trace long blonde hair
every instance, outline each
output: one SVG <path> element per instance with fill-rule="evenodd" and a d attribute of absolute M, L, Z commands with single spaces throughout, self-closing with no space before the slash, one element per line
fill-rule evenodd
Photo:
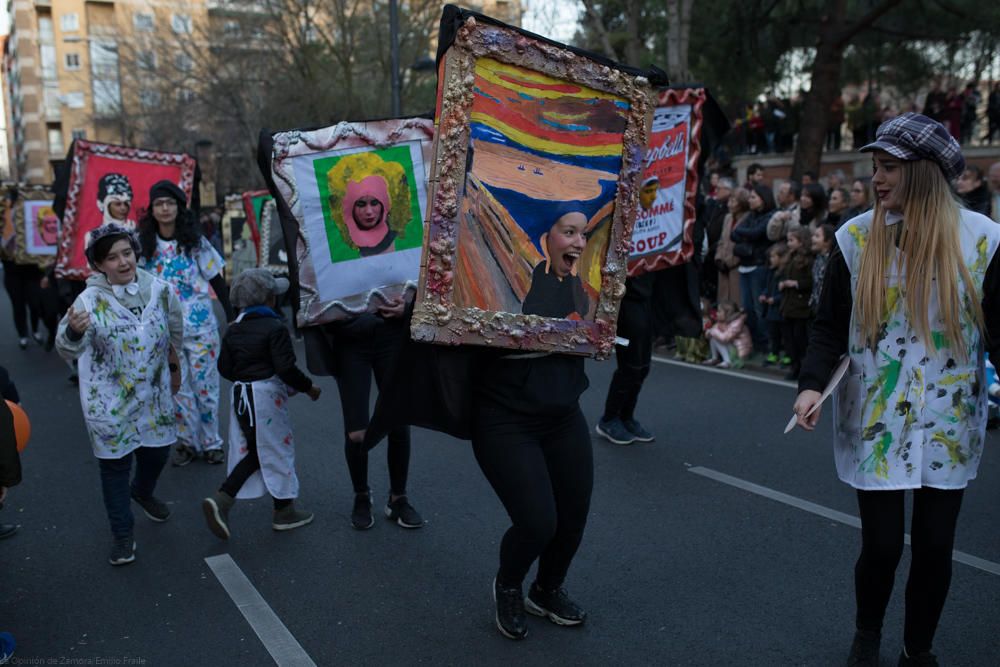
<path fill-rule="evenodd" d="M 959 207 L 940 168 L 932 160 L 900 161 L 901 177 L 898 187 L 904 201 L 902 230 L 899 234 L 899 271 L 905 276 L 900 287 L 908 319 L 926 345 L 940 345 L 933 335 L 928 316 L 932 290 L 936 280 L 939 308 L 944 327 L 944 337 L 952 351 L 964 359 L 967 353 L 962 334 L 963 309 L 982 332 L 984 319 L 979 299 L 979 289 L 973 282 L 963 257 L 959 236 L 960 218 Z M 870 232 L 861 253 L 855 302 L 855 314 L 867 345 L 875 350 L 884 321 L 890 316 L 886 278 L 896 234 L 885 222 L 886 211 L 880 201 L 876 201 Z M 959 297 L 959 278 L 965 283 L 966 297 L 963 304 Z"/>

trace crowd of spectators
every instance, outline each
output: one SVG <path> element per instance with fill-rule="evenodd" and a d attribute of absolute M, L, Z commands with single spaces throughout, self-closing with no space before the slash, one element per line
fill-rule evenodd
<path fill-rule="evenodd" d="M 1000 83 L 994 83 L 988 94 L 984 111 L 981 92 L 975 83 L 971 82 L 961 89 L 957 86 L 943 87 L 936 82 L 927 94 L 922 107 L 915 103 L 909 104 L 902 111 L 919 111 L 945 125 L 962 145 L 970 144 L 977 136 L 977 128 L 981 128 L 980 142 L 988 144 L 1000 139 Z M 734 120 L 732 131 L 727 139 L 731 153 L 739 154 L 784 153 L 793 149 L 799 130 L 805 91 L 791 97 L 780 97 L 774 94 L 765 95 L 759 102 L 744 105 Z M 827 118 L 825 149 L 831 151 L 854 149 L 873 141 L 876 128 L 883 122 L 895 117 L 901 110 L 892 104 L 884 103 L 879 90 L 872 89 L 865 92 L 837 96 L 831 104 Z M 844 140 L 850 136 L 850 145 Z"/>
<path fill-rule="evenodd" d="M 815 174 L 807 172 L 800 181 L 779 178 L 767 185 L 762 165 L 750 164 L 745 182 L 739 185 L 734 178 L 712 171 L 707 181 L 696 224 L 694 269 L 687 273 L 697 281 L 701 300 L 702 336 L 696 343 L 676 335 L 678 356 L 688 361 L 734 368 L 750 363 L 782 370 L 788 380 L 796 380 L 805 351 L 809 325 L 816 311 L 828 259 L 836 244 L 836 230 L 874 205 L 870 177 L 847 178 L 839 169 L 825 176 L 822 184 Z M 955 194 L 966 208 L 985 214 L 1000 224 L 1000 161 L 986 172 L 971 163 L 954 183 Z M 661 334 L 660 344 L 668 344 L 669 335 Z"/>

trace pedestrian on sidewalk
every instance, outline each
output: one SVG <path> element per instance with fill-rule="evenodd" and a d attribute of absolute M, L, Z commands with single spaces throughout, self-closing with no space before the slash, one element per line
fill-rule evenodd
<path fill-rule="evenodd" d="M 829 264 L 794 407 L 800 426 L 813 431 L 821 411 L 811 413 L 841 356 L 848 354 L 850 365 L 835 394 L 835 456 L 839 478 L 856 489 L 861 519 L 862 549 L 855 568 L 856 632 L 847 664 L 877 666 L 883 621 L 904 544 L 904 494 L 912 488 L 911 563 L 906 589 L 903 646 L 899 665 L 937 665 L 931 648 L 950 585 L 955 530 L 965 487 L 976 475 L 983 449 L 988 412 L 984 378 L 984 348 L 1000 359 L 1000 227 L 984 216 L 958 206 L 948 184 L 965 169 L 960 146 L 942 124 L 922 115 L 908 112 L 880 125 L 875 141 L 860 150 L 873 153 L 875 209 L 850 221 L 835 233 L 837 246 Z"/>
<path fill-rule="evenodd" d="M 227 285 L 221 273 L 225 262 L 203 235 L 193 212 L 188 209 L 186 194 L 176 185 L 166 179 L 152 185 L 149 194 L 149 208 L 140 218 L 138 227 L 141 246 L 140 266 L 171 284 L 184 310 L 184 342 L 178 353 L 181 363 L 182 387 L 175 397 L 178 423 L 178 443 L 175 448 L 173 464 L 182 467 L 201 455 L 211 464 L 222 464 L 224 457 L 218 422 L 219 377 L 217 367 L 219 340 L 218 324 L 214 314 L 211 295 L 213 290 L 225 310 L 227 322 L 232 320 Z"/>
<path fill-rule="evenodd" d="M 15 385 L 11 380 L 5 367 L 0 366 L 0 509 L 2 509 L 10 487 L 18 485 L 22 479 L 21 463 L 17 446 L 13 415 L 6 401 L 17 404 L 21 401 Z M 0 540 L 15 535 L 20 526 L 16 524 L 8 524 L 0 523 Z"/>
<path fill-rule="evenodd" d="M 57 350 L 65 360 L 79 359 L 79 387 L 81 404 L 94 455 L 98 458 L 104 501 L 114 540 L 108 562 L 116 566 L 135 561 L 135 545 L 130 498 L 138 503 L 151 520 L 164 523 L 171 515 L 168 506 L 153 495 L 156 483 L 177 436 L 172 393 L 180 387 L 180 374 L 174 350 L 180 347 L 183 337 L 184 313 L 169 284 L 136 267 L 139 243 L 132 232 L 116 224 L 107 224 L 92 231 L 85 253 L 94 273 L 59 324 L 56 341 Z M 136 462 L 136 473 L 130 485 L 133 457 Z"/>
<path fill-rule="evenodd" d="M 306 394 L 315 402 L 322 392 L 298 367 L 288 330 L 275 308 L 277 297 L 285 293 L 289 285 L 287 279 L 274 277 L 267 269 L 247 269 L 234 278 L 230 293 L 231 304 L 241 312 L 228 328 L 222 340 L 218 364 L 219 374 L 233 383 L 230 405 L 228 476 L 217 492 L 203 501 L 203 508 L 210 530 L 222 540 L 230 537 L 228 514 L 237 498 L 257 498 L 269 493 L 273 499 L 274 513 L 272 526 L 275 531 L 290 530 L 311 523 L 314 514 L 294 508 L 293 500 L 298 496 L 299 485 L 294 464 L 294 446 L 288 405 L 289 389 Z"/>

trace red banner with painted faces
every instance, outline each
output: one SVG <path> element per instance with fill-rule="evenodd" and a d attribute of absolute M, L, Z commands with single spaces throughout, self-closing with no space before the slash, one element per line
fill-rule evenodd
<path fill-rule="evenodd" d="M 655 110 L 640 188 L 639 207 L 632 233 L 628 274 L 633 276 L 681 264 L 690 260 L 693 254 L 693 228 L 695 216 L 695 198 L 698 181 L 699 135 L 701 123 L 701 107 L 705 97 L 704 89 L 670 89 L 661 94 L 658 106 Z"/>
<path fill-rule="evenodd" d="M 190 199 L 194 179 L 195 163 L 193 158 L 185 154 L 160 152 L 78 140 L 74 144 L 70 178 L 56 263 L 56 275 L 61 278 L 84 280 L 91 272 L 84 253 L 89 232 L 106 222 L 113 222 L 134 228 L 142 212 L 149 206 L 148 195 L 151 186 L 162 179 L 178 184 Z"/>

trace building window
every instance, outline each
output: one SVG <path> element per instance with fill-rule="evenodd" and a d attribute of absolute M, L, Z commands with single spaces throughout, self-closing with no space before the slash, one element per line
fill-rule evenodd
<path fill-rule="evenodd" d="M 80 62 L 80 58 L 79 54 L 75 53 L 66 53 L 65 56 L 65 70 L 79 70 L 81 66 Z"/>
<path fill-rule="evenodd" d="M 177 34 L 190 34 L 192 31 L 191 16 L 184 14 L 175 14 L 171 16 L 171 24 L 173 32 Z"/>
<path fill-rule="evenodd" d="M 82 139 L 80 140 L 86 139 L 86 130 L 81 128 L 72 130 L 72 136 L 73 140 Z"/>
<path fill-rule="evenodd" d="M 64 32 L 74 32 L 79 30 L 79 16 L 75 13 L 62 14 L 60 21 L 61 29 Z"/>
<path fill-rule="evenodd" d="M 155 26 L 154 19 L 154 15 L 149 13 L 136 13 L 133 18 L 134 26 L 137 31 L 149 32 L 153 31 Z"/>
<path fill-rule="evenodd" d="M 85 105 L 85 99 L 84 92 L 70 92 L 63 95 L 63 101 L 67 107 L 75 109 L 82 109 Z"/>
<path fill-rule="evenodd" d="M 151 89 L 141 89 L 139 96 L 141 105 L 146 108 L 150 108 L 159 106 L 161 99 L 159 91 Z"/>
<path fill-rule="evenodd" d="M 48 128 L 48 135 L 49 151 L 50 155 L 56 155 L 61 156 L 65 154 L 62 132 L 60 128 Z"/>
<path fill-rule="evenodd" d="M 39 47 L 40 52 L 41 78 L 44 80 L 57 80 L 56 63 L 56 51 L 54 46 L 49 44 L 41 44 Z"/>
<path fill-rule="evenodd" d="M 241 33 L 241 26 L 239 22 L 234 20 L 229 20 L 225 22 L 223 32 L 226 37 L 239 37 Z"/>
<path fill-rule="evenodd" d="M 191 89 L 182 88 L 178 89 L 176 95 L 178 102 L 185 104 L 189 104 L 193 102 L 195 97 L 194 93 Z"/>
<path fill-rule="evenodd" d="M 157 66 L 156 52 L 151 50 L 141 50 L 136 52 L 136 63 L 139 69 L 146 71 L 154 71 Z"/>
<path fill-rule="evenodd" d="M 174 63 L 176 68 L 180 71 L 184 72 L 188 72 L 192 71 L 194 66 L 193 60 L 188 54 L 180 53 L 175 55 Z"/>
<path fill-rule="evenodd" d="M 42 44 L 54 44 L 54 30 L 52 21 L 50 17 L 42 17 L 40 16 L 38 20 L 39 30 L 39 42 Z"/>

